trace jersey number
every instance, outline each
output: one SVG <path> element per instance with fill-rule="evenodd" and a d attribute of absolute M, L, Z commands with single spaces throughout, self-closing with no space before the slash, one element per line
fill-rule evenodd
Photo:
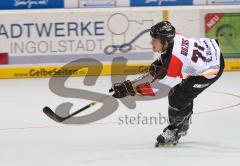
<path fill-rule="evenodd" d="M 191 60 L 196 63 L 197 63 L 198 59 L 199 58 L 200 58 L 205 62 L 206 61 L 206 57 L 203 56 L 202 53 L 204 51 L 204 47 L 203 47 L 199 45 L 195 42 L 194 44 L 195 50 L 194 48 Z"/>

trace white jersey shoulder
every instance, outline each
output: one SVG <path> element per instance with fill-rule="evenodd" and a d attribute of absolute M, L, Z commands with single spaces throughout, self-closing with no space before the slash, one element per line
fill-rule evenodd
<path fill-rule="evenodd" d="M 201 75 L 206 77 L 207 78 L 211 78 L 215 77 L 217 72 L 219 71 L 220 65 L 220 50 L 216 40 L 207 38 L 201 38 L 198 40 L 192 38 L 188 38 L 182 35 L 178 34 L 177 33 L 174 39 L 173 53 L 172 51 L 173 56 L 177 57 L 182 63 L 182 72 L 183 78 L 185 78 L 189 76 L 196 76 Z"/>

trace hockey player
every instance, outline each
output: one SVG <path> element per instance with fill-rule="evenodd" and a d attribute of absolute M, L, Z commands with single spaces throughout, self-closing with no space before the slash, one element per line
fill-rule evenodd
<path fill-rule="evenodd" d="M 155 81 L 159 81 L 165 84 L 170 84 L 174 78 L 178 77 L 182 78 L 182 81 L 171 89 L 168 95 L 169 103 L 168 114 L 170 123 L 157 138 L 156 146 L 168 144 L 177 144 L 179 139 L 186 134 L 189 127 L 189 120 L 193 112 L 193 100 L 202 92 L 217 80 L 222 75 L 224 67 L 224 60 L 220 50 L 218 40 L 206 38 L 201 38 L 198 40 L 192 38 L 188 38 L 175 32 L 174 26 L 169 21 L 162 21 L 151 27 L 150 34 L 152 39 L 151 43 L 153 51 L 159 53 L 159 58 L 150 65 L 149 73 L 154 77 Z M 113 96 L 117 98 L 125 97 L 129 95 L 133 96 L 137 94 L 146 95 L 152 94 L 151 86 L 149 83 L 133 86 L 131 82 L 128 80 L 121 83 L 117 83 L 112 86 L 114 92 Z"/>

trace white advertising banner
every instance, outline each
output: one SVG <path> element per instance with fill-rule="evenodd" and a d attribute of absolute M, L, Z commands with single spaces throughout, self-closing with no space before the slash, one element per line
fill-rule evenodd
<path fill-rule="evenodd" d="M 193 5 L 238 5 L 240 4 L 240 0 L 193 0 Z"/>
<path fill-rule="evenodd" d="M 65 8 L 93 8 L 110 7 L 129 7 L 130 5 L 130 0 L 65 0 L 64 4 Z"/>
<path fill-rule="evenodd" d="M 101 9 L 91 10 L 84 9 L 78 10 L 69 10 L 55 10 L 46 12 L 38 11 L 25 12 L 21 11 L 8 12 L 2 12 L 0 16 L 0 52 L 7 52 L 11 56 L 32 56 L 55 55 L 76 55 L 85 54 L 104 53 L 104 48 L 113 45 L 131 44 L 133 52 L 140 51 L 150 51 L 150 38 L 149 33 L 145 30 L 150 28 L 155 23 L 162 20 L 162 11 L 160 10 L 139 10 L 110 10 L 106 11 Z"/>
<path fill-rule="evenodd" d="M 239 5 L 240 4 L 240 0 L 208 0 L 207 3 L 207 5 Z"/>

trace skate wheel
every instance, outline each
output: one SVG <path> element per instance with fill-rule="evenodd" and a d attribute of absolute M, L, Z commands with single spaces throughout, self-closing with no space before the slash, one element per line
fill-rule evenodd
<path fill-rule="evenodd" d="M 159 147 L 160 143 L 158 142 L 156 142 L 155 145 L 155 147 Z"/>
<path fill-rule="evenodd" d="M 171 143 L 161 144 L 160 142 L 156 142 L 155 145 L 156 148 L 161 147 L 159 146 L 167 148 L 168 147 L 173 147 L 177 145 L 177 143 Z"/>

